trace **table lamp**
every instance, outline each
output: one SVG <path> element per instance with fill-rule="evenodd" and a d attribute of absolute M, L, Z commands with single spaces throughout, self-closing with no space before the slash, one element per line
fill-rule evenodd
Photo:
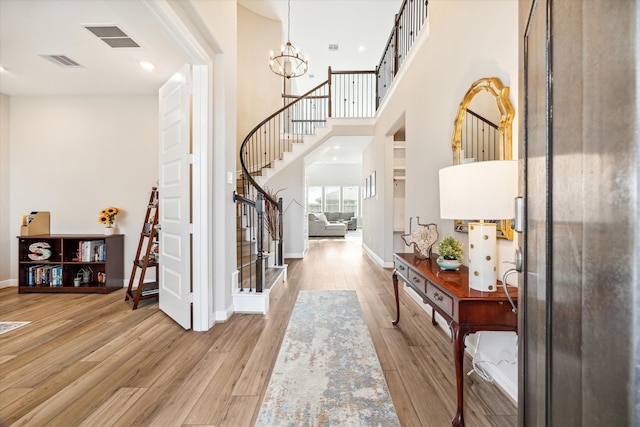
<path fill-rule="evenodd" d="M 440 208 L 441 219 L 458 219 L 475 221 L 469 223 L 469 246 L 468 255 L 470 288 L 484 292 L 495 292 L 497 287 L 496 223 L 492 222 L 484 222 L 484 220 L 499 220 L 514 218 L 514 200 L 517 196 L 518 176 L 518 162 L 514 160 L 495 160 L 456 165 L 439 170 Z"/>

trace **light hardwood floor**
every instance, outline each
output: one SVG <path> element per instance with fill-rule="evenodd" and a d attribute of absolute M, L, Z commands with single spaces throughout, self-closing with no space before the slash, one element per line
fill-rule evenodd
<path fill-rule="evenodd" d="M 53 294 L 18 294 L 16 288 L 0 289 L 0 321 L 32 321 L 29 325 L 0 336 L 0 426 L 6 426 L 206 426 L 251 426 L 256 418 L 299 289 L 356 289 L 402 426 L 448 426 L 455 411 L 456 393 L 451 343 L 443 330 L 431 325 L 429 315 L 404 292 L 401 298 L 402 319 L 398 327 L 391 326 L 394 307 L 390 270 L 380 268 L 367 257 L 356 238 L 312 240 L 305 260 L 289 260 L 288 282 L 279 284 L 273 295 L 268 316 L 237 314 L 205 333 L 184 331 L 161 312 L 155 302 L 145 302 L 134 312 L 124 300 L 124 290 L 105 295 Z M 465 377 L 465 415 L 468 426 L 516 426 L 518 409 L 493 385 L 484 382 L 475 375 Z"/>

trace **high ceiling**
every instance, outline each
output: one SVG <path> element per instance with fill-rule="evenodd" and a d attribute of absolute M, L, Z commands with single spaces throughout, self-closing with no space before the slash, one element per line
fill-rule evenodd
<path fill-rule="evenodd" d="M 6 70 L 0 73 L 0 92 L 11 95 L 153 94 L 185 61 L 183 55 L 163 33 L 143 2 L 134 0 L 0 0 L 0 65 Z M 283 22 L 283 39 L 287 34 L 287 22 L 290 22 L 291 41 L 310 57 L 310 69 L 308 75 L 301 77 L 305 83 L 315 78 L 318 84 L 325 79 L 327 67 L 331 65 L 335 69 L 373 69 L 379 60 L 393 24 L 393 18 L 400 8 L 401 0 L 378 0 L 372 1 L 350 0 L 292 0 L 291 5 L 291 21 L 287 20 L 287 2 L 283 0 L 239 0 L 239 4 L 257 13 Z M 112 48 L 84 27 L 90 25 L 115 25 L 138 44 L 140 48 Z M 78 67 L 66 68 L 48 61 L 39 55 L 63 55 L 78 63 Z M 149 61 L 157 67 L 151 72 L 142 70 L 139 61 Z M 338 51 L 329 51 L 328 44 L 338 44 Z M 268 55 L 265 51 L 265 68 Z"/>
<path fill-rule="evenodd" d="M 128 0 L 0 0 L 0 63 L 5 69 L 0 75 L 0 92 L 13 96 L 22 95 L 90 95 L 155 94 L 158 89 L 185 61 L 181 53 L 162 32 L 141 2 Z M 112 48 L 87 29 L 86 25 L 116 25 L 138 44 L 140 48 Z M 81 65 L 77 67 L 63 67 L 48 61 L 39 55 L 63 55 Z M 150 72 L 141 68 L 139 62 L 144 60 L 156 64 L 156 69 Z"/>
<path fill-rule="evenodd" d="M 0 92 L 11 96 L 32 95 L 132 95 L 155 94 L 163 83 L 186 61 L 181 51 L 166 37 L 143 2 L 136 0 L 0 0 L 0 67 Z M 327 68 L 331 65 L 334 70 L 372 70 L 377 65 L 392 29 L 394 16 L 399 10 L 402 0 L 293 0 L 290 4 L 290 21 L 288 17 L 288 3 L 284 0 L 238 0 L 239 4 L 257 13 L 283 22 L 283 43 L 290 24 L 290 39 L 310 60 L 309 73 L 297 79 L 298 89 L 315 86 L 326 79 Z M 85 27 L 86 26 L 116 26 L 141 47 L 113 48 Z M 79 66 L 65 67 L 46 59 L 41 55 L 62 55 L 76 62 Z M 148 61 L 155 65 L 155 70 L 147 71 L 140 66 L 140 61 Z M 341 156 L 341 161 L 352 162 L 346 155 Z M 337 50 L 329 50 L 329 44 L 338 46 Z M 265 52 L 265 68 L 269 53 Z M 207 0 L 212 1 L 235 1 L 231 0 Z"/>

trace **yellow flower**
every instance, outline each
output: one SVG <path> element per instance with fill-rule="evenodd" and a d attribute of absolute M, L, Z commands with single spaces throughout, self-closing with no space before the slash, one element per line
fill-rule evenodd
<path fill-rule="evenodd" d="M 112 227 L 115 221 L 115 218 L 120 211 L 117 207 L 109 207 L 102 210 L 99 216 L 98 221 L 99 223 L 107 225 L 107 227 Z"/>

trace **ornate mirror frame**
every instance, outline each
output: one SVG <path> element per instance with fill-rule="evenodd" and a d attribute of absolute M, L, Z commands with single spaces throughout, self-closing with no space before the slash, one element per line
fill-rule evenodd
<path fill-rule="evenodd" d="M 499 78 L 493 77 L 479 79 L 474 82 L 466 93 L 459 106 L 458 112 L 454 122 L 454 131 L 451 145 L 453 153 L 453 165 L 461 164 L 460 156 L 462 147 L 461 146 L 463 124 L 468 108 L 476 94 L 485 91 L 494 96 L 500 115 L 500 119 L 498 125 L 498 135 L 500 151 L 499 156 L 500 160 L 512 160 L 512 124 L 514 117 L 514 110 L 512 105 L 509 100 L 509 87 L 504 87 Z M 508 219 L 500 221 L 496 221 L 497 225 L 497 237 L 506 239 L 513 240 L 513 230 Z M 468 227 L 466 221 L 458 220 L 454 220 L 454 230 L 461 232 L 468 232 Z"/>

